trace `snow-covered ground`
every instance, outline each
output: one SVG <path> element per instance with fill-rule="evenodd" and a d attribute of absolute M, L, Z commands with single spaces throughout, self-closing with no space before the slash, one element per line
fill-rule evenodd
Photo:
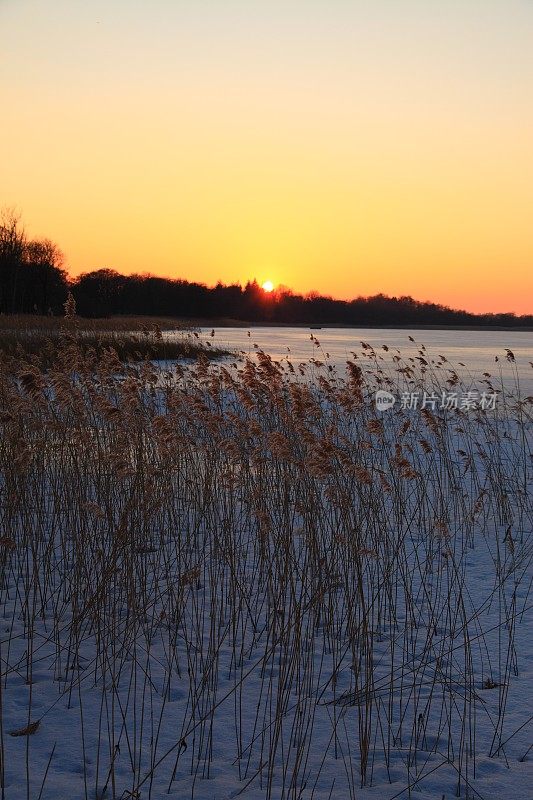
<path fill-rule="evenodd" d="M 430 417 L 393 412 L 378 419 L 372 407 L 355 416 L 329 401 L 320 407 L 310 395 L 294 395 L 291 415 L 257 393 L 244 429 L 243 415 L 211 406 L 194 395 L 186 403 L 175 395 L 136 407 L 132 386 L 123 384 L 90 400 L 103 421 L 91 429 L 71 421 L 76 389 L 60 387 L 63 418 L 49 398 L 34 418 L 30 403 L 21 409 L 29 455 L 19 469 L 9 470 L 17 455 L 13 429 L 2 449 L 1 695 L 5 798 L 197 798 L 201 800 L 309 798 L 448 800 L 452 797 L 527 800 L 533 784 L 533 638 L 531 425 L 496 416 L 490 423 L 459 417 L 440 429 Z M 247 394 L 239 395 L 239 409 L 247 408 Z M 303 427 L 290 427 L 300 413 Z M 303 440 L 288 437 L 299 429 Z"/>

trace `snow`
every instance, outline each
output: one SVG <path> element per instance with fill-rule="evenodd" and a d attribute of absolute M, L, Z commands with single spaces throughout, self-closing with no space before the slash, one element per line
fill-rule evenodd
<path fill-rule="evenodd" d="M 289 799 L 430 800 L 465 798 L 529 800 L 533 781 L 533 636 L 531 458 L 511 420 L 499 419 L 500 444 L 494 443 L 495 426 L 479 425 L 471 466 L 424 452 L 427 481 L 402 488 L 403 514 L 388 498 L 373 516 L 366 507 L 381 497 L 365 487 L 352 497 L 350 513 L 317 481 L 306 501 L 323 503 L 327 514 L 298 506 L 299 497 L 290 497 L 291 515 L 283 519 L 283 470 L 257 468 L 244 490 L 233 474 L 213 470 L 222 463 L 220 454 L 200 448 L 177 454 L 171 475 L 154 469 L 154 495 L 142 493 L 129 475 L 107 483 L 87 449 L 83 498 L 74 496 L 81 479 L 68 463 L 44 462 L 48 483 L 39 483 L 30 469 L 14 509 L 6 508 L 7 486 L 3 485 L 3 531 L 17 542 L 16 549 L 5 548 L 1 590 L 2 719 L 6 800 L 101 798 Z M 253 513 L 250 504 L 263 486 L 260 502 L 266 521 Z M 36 720 L 40 724 L 33 735 L 10 736 Z M 366 777 L 361 778 L 362 742 L 367 744 Z M 452 446 L 468 448 L 459 432 Z M 507 496 L 493 493 L 498 479 Z"/>

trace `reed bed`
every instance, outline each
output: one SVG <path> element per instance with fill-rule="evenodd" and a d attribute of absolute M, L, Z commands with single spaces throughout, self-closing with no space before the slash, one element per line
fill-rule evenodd
<path fill-rule="evenodd" d="M 317 357 L 309 364 L 276 363 L 262 351 L 238 365 L 211 364 L 203 354 L 193 367 L 125 364 L 111 348 L 95 355 L 67 336 L 50 368 L 3 356 L 0 362 L 1 635 L 0 736 L 2 798 L 237 798 L 364 798 L 488 797 L 485 781 L 527 765 L 531 733 L 525 703 L 532 599 L 531 404 L 501 387 L 496 411 L 375 411 L 374 390 L 461 388 L 459 376 L 443 357 L 433 364 L 422 346 L 419 358 L 405 362 L 399 352 L 389 367 L 368 345 L 348 364 L 346 377 L 338 376 L 317 343 Z"/>
<path fill-rule="evenodd" d="M 190 330 L 191 326 L 175 318 L 165 317 L 154 317 L 126 315 L 94 318 L 79 317 L 76 313 L 75 304 L 71 295 L 68 301 L 71 315 L 70 320 L 74 316 L 76 320 L 75 328 L 91 333 L 104 332 L 142 332 L 147 329 L 176 330 Z M 48 331 L 57 332 L 65 328 L 66 316 L 47 316 L 36 314 L 0 314 L 0 330 L 5 331 L 9 330 L 16 331 L 22 336 L 30 331 Z"/>
<path fill-rule="evenodd" d="M 0 351 L 17 362 L 31 357 L 38 366 L 45 369 L 54 365 L 64 348 L 66 338 L 74 341 L 77 347 L 85 355 L 100 359 L 104 351 L 112 349 L 123 362 L 138 362 L 149 360 L 195 359 L 202 354 L 209 359 L 215 359 L 228 354 L 224 349 L 213 347 L 209 340 L 201 341 L 197 331 L 185 327 L 182 323 L 164 318 L 118 317 L 94 320 L 81 318 L 75 315 L 66 318 L 33 316 L 29 315 L 0 316 Z M 171 338 L 166 335 L 170 330 L 175 334 Z"/>

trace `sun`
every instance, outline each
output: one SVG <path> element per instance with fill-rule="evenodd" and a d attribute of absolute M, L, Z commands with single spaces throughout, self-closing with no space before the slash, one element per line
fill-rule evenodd
<path fill-rule="evenodd" d="M 272 281 L 268 280 L 262 284 L 262 288 L 265 292 L 270 293 L 274 290 L 274 285 Z"/>

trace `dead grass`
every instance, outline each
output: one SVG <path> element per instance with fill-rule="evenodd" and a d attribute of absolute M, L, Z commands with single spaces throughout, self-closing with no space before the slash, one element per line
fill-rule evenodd
<path fill-rule="evenodd" d="M 531 563 L 530 412 L 526 404 L 503 389 L 497 413 L 395 411 L 378 416 L 372 400 L 374 389 L 460 388 L 460 378 L 444 358 L 431 367 L 422 347 L 418 362 L 397 358 L 390 373 L 367 344 L 364 362 L 352 362 L 346 379 L 327 369 L 327 358 L 300 365 L 278 364 L 263 352 L 234 371 L 201 358 L 195 366 L 124 365 L 113 349 L 90 352 L 80 331 L 65 332 L 55 368 L 44 370 L 32 359 L 0 359 L 0 502 L 2 517 L 0 606 L 3 610 L 0 727 L 12 689 L 24 681 L 28 691 L 20 722 L 34 718 L 34 675 L 58 687 L 48 707 L 39 702 L 39 740 L 48 737 L 50 761 L 37 767 L 28 727 L 18 729 L 27 742 L 17 764 L 29 798 L 36 796 L 35 777 L 52 772 L 56 735 L 51 721 L 60 701 L 79 741 L 80 781 L 84 797 L 202 796 L 207 778 L 218 779 L 221 759 L 238 787 L 270 800 L 302 798 L 305 787 L 353 800 L 376 780 L 376 771 L 399 782 L 389 797 L 415 786 L 430 769 L 452 769 L 457 796 L 471 797 L 475 764 L 480 755 L 505 756 L 509 736 L 508 689 L 522 671 L 517 627 L 527 610 L 528 569 Z M 478 552 L 488 552 L 485 598 L 477 604 L 471 595 L 469 563 Z M 487 723 L 479 686 L 497 687 Z M 328 763 L 336 778 L 326 784 Z"/>
<path fill-rule="evenodd" d="M 47 369 L 61 359 L 61 352 L 74 343 L 86 357 L 100 359 L 105 351 L 112 349 L 122 362 L 153 360 L 195 359 L 200 356 L 212 359 L 227 355 L 226 351 L 211 346 L 209 342 L 202 342 L 195 332 L 175 321 L 162 318 L 118 317 L 108 319 L 88 320 L 77 317 L 72 319 L 24 315 L 0 316 L 0 350 L 8 360 L 12 360 L 14 368 L 21 359 L 32 358 L 35 364 Z M 163 330 L 181 331 L 182 335 L 169 340 L 161 334 Z"/>
<path fill-rule="evenodd" d="M 141 332 L 145 330 L 153 330 L 157 328 L 161 330 L 179 330 L 188 331 L 192 329 L 190 325 L 182 320 L 164 317 L 126 316 L 115 316 L 111 317 L 90 319 L 76 316 L 76 326 L 78 330 L 89 332 L 105 332 L 112 333 L 123 332 L 127 333 L 134 332 Z M 59 331 L 65 326 L 65 317 L 34 315 L 27 314 L 9 315 L 0 314 L 0 331 Z"/>

